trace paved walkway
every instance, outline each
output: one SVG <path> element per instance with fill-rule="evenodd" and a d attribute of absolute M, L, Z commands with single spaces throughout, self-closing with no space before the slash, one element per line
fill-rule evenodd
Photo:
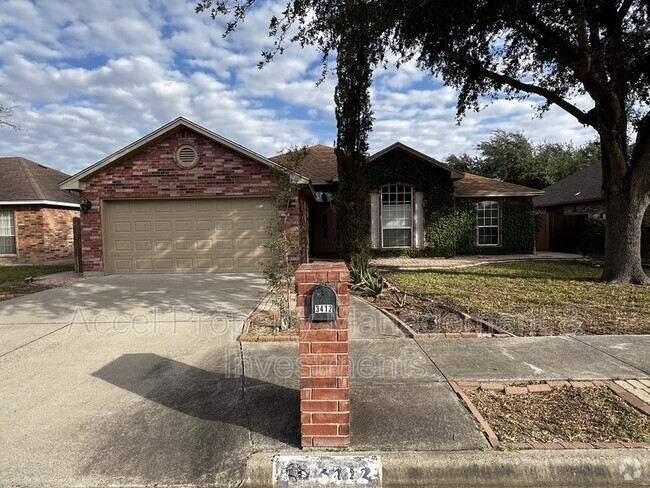
<path fill-rule="evenodd" d="M 549 260 L 588 261 L 584 256 L 577 254 L 549 252 L 540 252 L 536 254 L 492 255 L 457 256 L 450 258 L 410 258 L 406 257 L 386 258 L 376 258 L 371 260 L 371 265 L 381 269 L 404 269 L 413 270 L 436 269 L 445 269 L 462 268 L 497 263 L 523 261 L 547 261 Z"/>

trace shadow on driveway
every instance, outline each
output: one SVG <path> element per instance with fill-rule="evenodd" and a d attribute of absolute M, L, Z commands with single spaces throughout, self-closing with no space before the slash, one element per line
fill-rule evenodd
<path fill-rule="evenodd" d="M 299 414 L 299 391 L 260 380 L 241 376 L 237 372 L 227 373 L 208 371 L 154 354 L 124 354 L 92 374 L 93 376 L 178 412 L 202 420 L 243 427 L 271 439 L 290 446 L 298 446 L 300 437 Z M 255 411 L 262 410 L 263 415 L 250 415 L 243 394 L 244 379 L 247 395 L 252 394 L 256 401 Z"/>

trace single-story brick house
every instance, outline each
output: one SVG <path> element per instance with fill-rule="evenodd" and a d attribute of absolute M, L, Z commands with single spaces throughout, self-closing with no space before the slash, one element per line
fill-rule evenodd
<path fill-rule="evenodd" d="M 403 254 L 414 256 L 450 256 L 458 254 L 534 253 L 535 223 L 531 198 L 544 192 L 535 189 L 454 170 L 442 163 L 401 143 L 397 142 L 369 157 L 368 183 L 371 195 L 371 231 L 373 252 L 378 255 Z M 335 196 L 338 182 L 336 157 L 333 147 L 314 145 L 296 170 L 309 178 L 315 190 L 316 198 L 310 205 L 310 252 L 315 256 L 336 254 L 336 217 L 331 202 Z M 282 163 L 284 156 L 277 156 L 271 159 Z"/>
<path fill-rule="evenodd" d="M 70 177 L 67 174 L 21 157 L 0 157 L 0 171 L 2 175 L 0 182 L 0 264 L 17 263 L 35 264 L 72 261 L 73 257 L 73 228 L 72 219 L 79 216 L 79 201 L 77 195 L 60 189 L 58 183 Z"/>
<path fill-rule="evenodd" d="M 589 218 L 605 218 L 605 201 L 602 189 L 602 165 L 598 163 L 584 168 L 545 188 L 544 194 L 533 198 L 533 205 L 538 212 L 544 215 L 544 222 L 537 240 L 539 250 L 567 252 L 575 252 L 579 242 L 585 220 Z M 650 210 L 644 215 L 643 227 L 650 227 Z"/>
<path fill-rule="evenodd" d="M 296 171 L 288 170 L 281 157 L 266 158 L 183 118 L 179 118 L 66 180 L 61 185 L 61 189 L 78 191 L 86 211 L 81 214 L 83 270 L 85 274 L 257 271 L 259 262 L 270 258 L 266 245 L 268 223 L 276 214 L 270 195 L 279 175 L 289 175 L 300 187 L 290 210 L 290 222 L 300 232 L 301 252 L 296 261 L 336 253 L 336 218 L 331 205 L 337 189 L 336 164 L 333 148 L 314 146 Z M 377 252 L 399 252 L 453 254 L 457 252 L 532 252 L 534 248 L 534 220 L 531 198 L 542 193 L 529 188 L 458 172 L 423 154 L 398 143 L 370 157 L 373 170 L 372 181 L 373 245 Z"/>

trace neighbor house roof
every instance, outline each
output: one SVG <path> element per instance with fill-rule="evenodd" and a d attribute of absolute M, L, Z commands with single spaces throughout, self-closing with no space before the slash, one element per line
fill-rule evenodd
<path fill-rule="evenodd" d="M 38 204 L 77 207 L 79 203 L 78 197 L 60 189 L 58 184 L 70 176 L 69 175 L 22 157 L 0 157 L 0 205 Z"/>
<path fill-rule="evenodd" d="M 599 163 L 587 167 L 549 186 L 544 189 L 544 195 L 534 198 L 533 203 L 535 207 L 546 207 L 584 202 L 603 200 L 602 188 L 602 173 L 601 166 Z"/>
<path fill-rule="evenodd" d="M 449 172 L 454 184 L 456 197 L 488 197 L 511 196 L 532 196 L 541 195 L 543 191 L 523 186 L 484 177 L 451 169 L 447 165 L 436 160 L 401 143 L 398 142 L 368 157 L 371 162 L 394 150 L 399 149 L 444 170 Z M 298 171 L 310 178 L 315 185 L 337 181 L 337 164 L 335 152 L 333 147 L 321 145 L 309 147 L 309 152 L 299 165 Z M 281 164 L 286 164 L 286 156 L 281 155 L 270 158 Z"/>
<path fill-rule="evenodd" d="M 285 167 L 205 128 L 183 117 L 179 117 L 158 129 L 76 174 L 61 183 L 61 188 L 65 190 L 83 190 L 83 182 L 113 166 L 120 164 L 135 154 L 152 146 L 178 131 L 184 128 L 192 130 L 217 143 L 227 147 L 262 164 L 292 175 L 301 183 L 309 183 L 308 178 L 298 172 L 289 170 Z"/>

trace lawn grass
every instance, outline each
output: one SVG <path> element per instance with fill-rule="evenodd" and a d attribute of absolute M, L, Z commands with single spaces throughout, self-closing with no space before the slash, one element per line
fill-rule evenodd
<path fill-rule="evenodd" d="M 16 266 L 0 266 L 0 301 L 19 295 L 32 293 L 50 288 L 49 286 L 38 284 L 34 284 L 24 283 L 26 278 L 73 270 L 74 265 L 18 265 Z"/>
<path fill-rule="evenodd" d="M 632 285 L 611 285 L 597 281 L 602 270 L 589 264 L 570 262 L 543 262 L 537 261 L 498 264 L 451 270 L 440 270 L 385 273 L 386 278 L 401 289 L 414 294 L 423 294 L 469 313 L 478 315 L 517 335 L 524 336 L 552 335 L 572 333 L 581 334 L 650 334 L 650 288 Z"/>

